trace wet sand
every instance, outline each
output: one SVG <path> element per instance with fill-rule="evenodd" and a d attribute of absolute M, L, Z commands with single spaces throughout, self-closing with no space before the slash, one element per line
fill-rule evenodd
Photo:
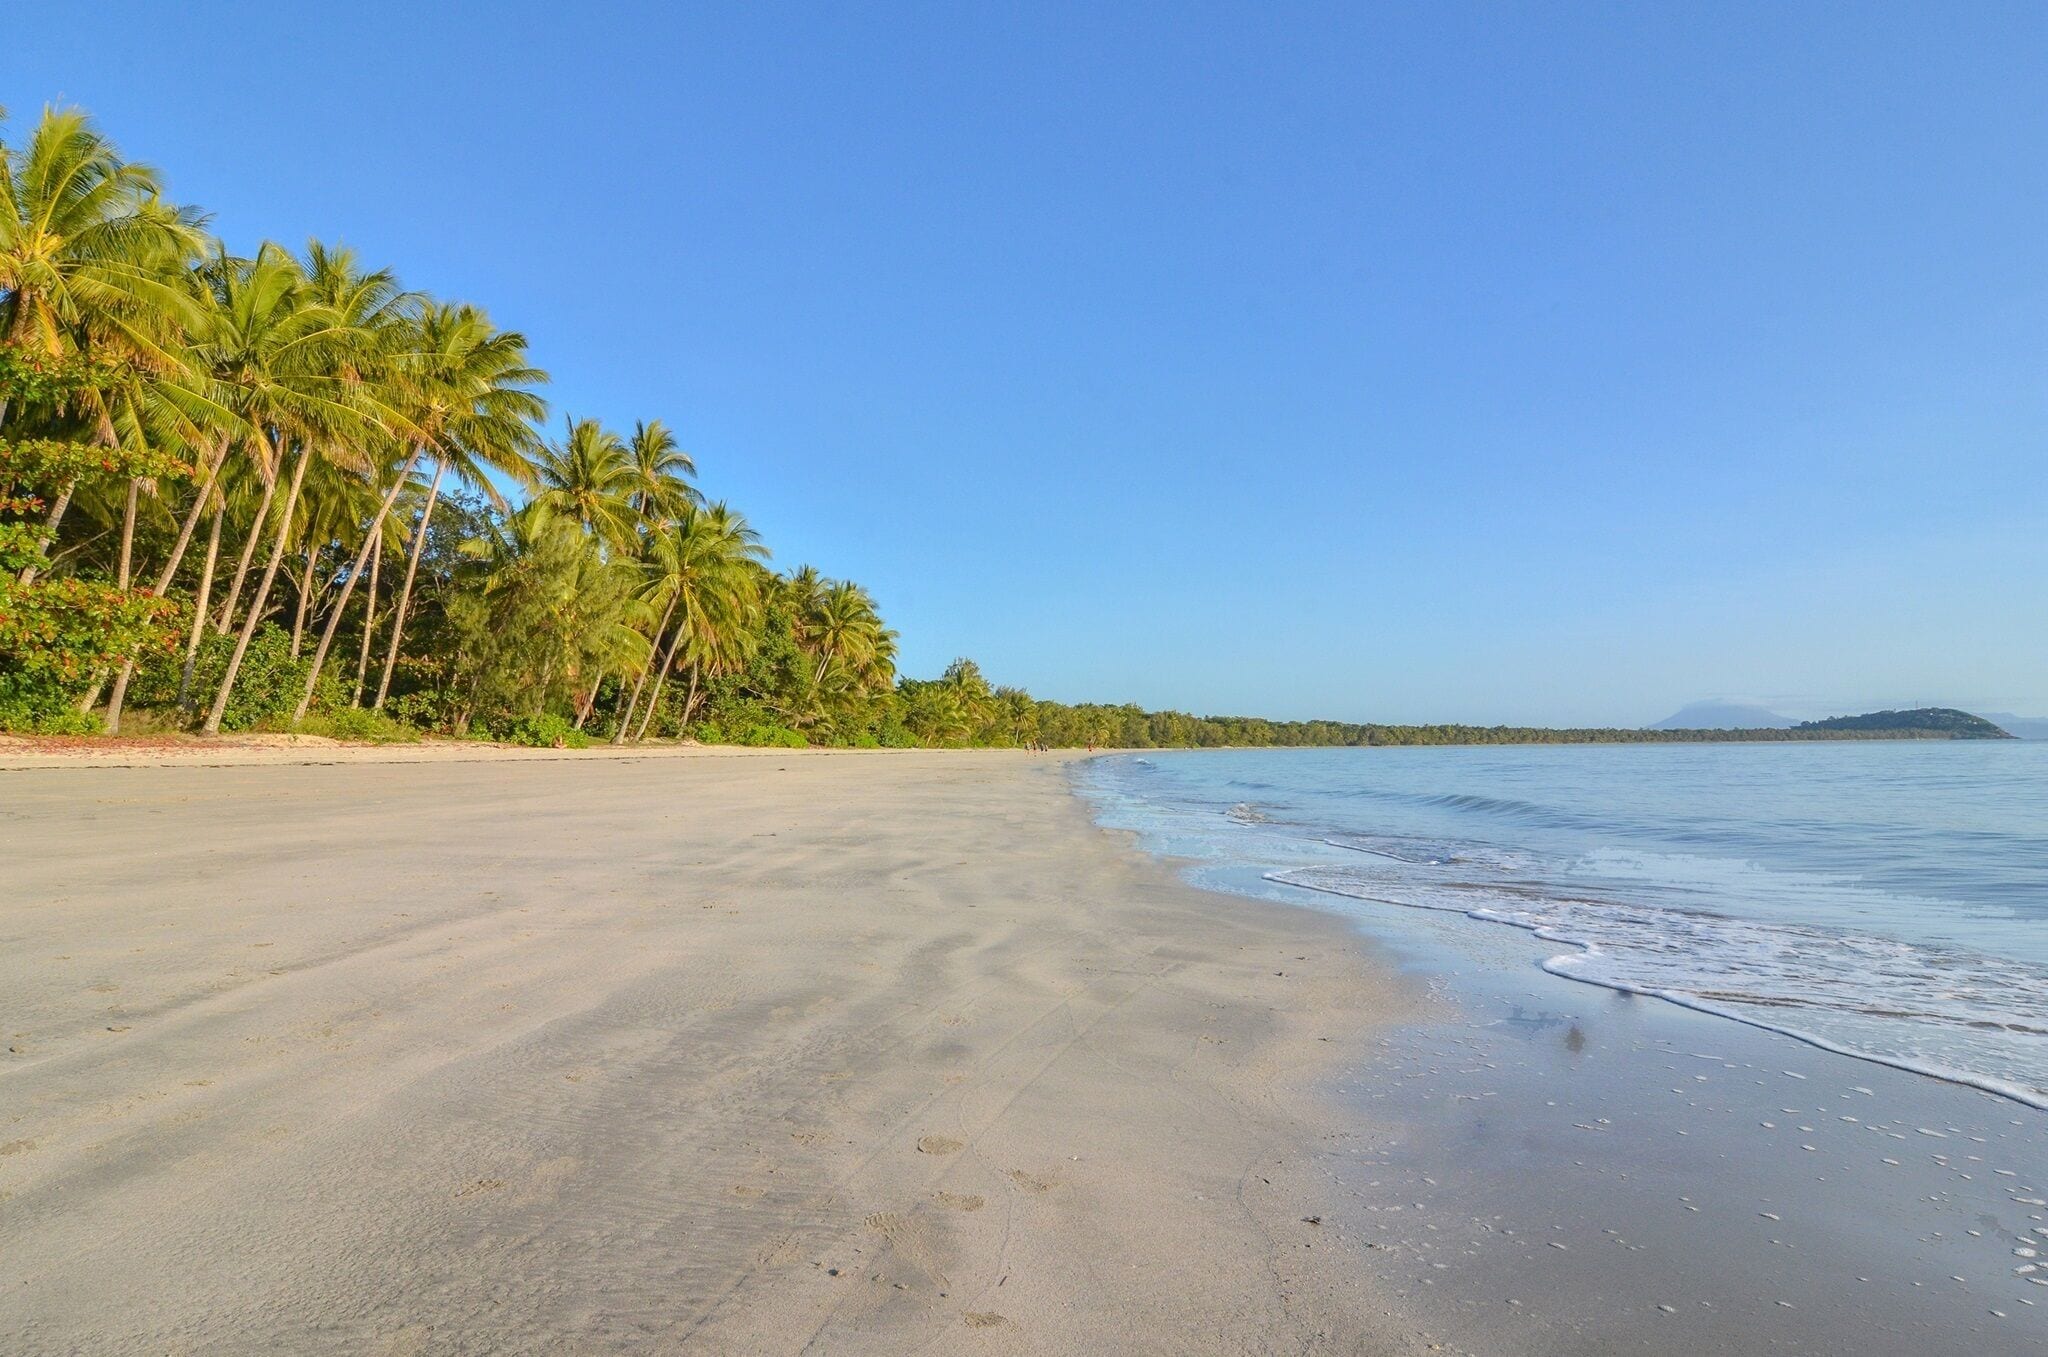
<path fill-rule="evenodd" d="M 1444 913 L 1363 906 L 1349 912 L 1431 986 L 1426 1020 L 1379 1030 L 1340 1090 L 1366 1133 L 1353 1153 L 1329 1156 L 1330 1228 L 1367 1243 L 1367 1271 L 1392 1302 L 1432 1316 L 1432 1330 L 1455 1351 L 1577 1357 L 1651 1353 L 1806 1354 L 1815 1357 L 2048 1354 L 2048 1116 L 2005 1098 L 1844 1056 L 1715 1017 L 1554 977 L 1536 965 L 1557 946 Z"/>
<path fill-rule="evenodd" d="M 1364 1267 L 1365 1244 L 1328 1227 L 1335 1157 L 1381 1148 L 1322 1086 L 1406 1002 L 1405 988 L 1341 919 L 1197 890 L 1089 824 L 1057 760 L 1010 754 L 776 755 L 741 757 L 378 760 L 302 766 L 271 756 L 225 767 L 41 766 L 0 776 L 0 1352 L 83 1352 L 1410 1353 L 1432 1344 Z"/>

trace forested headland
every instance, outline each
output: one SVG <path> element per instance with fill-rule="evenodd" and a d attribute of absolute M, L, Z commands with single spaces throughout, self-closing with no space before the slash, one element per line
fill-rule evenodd
<path fill-rule="evenodd" d="M 656 411 L 551 414 L 524 335 L 497 327 L 480 306 L 409 291 L 394 272 L 335 245 L 261 243 L 241 254 L 209 233 L 205 214 L 171 200 L 156 170 L 126 159 L 82 112 L 55 109 L 0 147 L 0 731 L 48 733 L 293 730 L 365 740 L 473 735 L 542 745 L 675 739 L 797 746 L 1101 745 L 1106 746 L 1345 745 L 1834 738 L 1965 733 L 1960 729 L 1659 732 L 1284 722 L 1048 702 L 988 681 L 970 660 L 926 681 L 897 674 L 896 638 L 867 589 L 805 565 L 781 571 L 740 508 L 703 497 L 692 456 Z"/>

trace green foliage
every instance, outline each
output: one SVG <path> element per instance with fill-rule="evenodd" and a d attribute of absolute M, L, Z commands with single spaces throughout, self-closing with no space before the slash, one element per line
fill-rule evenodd
<path fill-rule="evenodd" d="M 551 712 L 507 718 L 478 728 L 488 738 L 499 742 L 524 746 L 550 748 L 587 748 L 592 742 L 585 732 L 576 730 L 568 718 Z"/>
<path fill-rule="evenodd" d="M 0 672 L 0 731 L 20 733 L 69 735 L 97 733 L 102 727 L 97 716 L 78 711 L 71 693 L 47 672 Z"/>
<path fill-rule="evenodd" d="M 87 478 L 159 480 L 189 478 L 194 468 L 159 447 L 110 447 L 87 441 L 70 441 L 48 438 L 0 440 L 0 492 L 11 492 L 22 486 L 62 487 Z M 11 502 L 0 501 L 0 508 L 11 507 Z"/>
<path fill-rule="evenodd" d="M 297 729 L 301 732 L 343 740 L 376 743 L 414 743 L 421 739 L 420 731 L 387 713 L 361 708 L 343 707 L 330 712 L 310 716 L 299 723 Z"/>
<path fill-rule="evenodd" d="M 29 406 L 52 406 L 61 405 L 83 391 L 99 389 L 111 384 L 115 371 L 113 364 L 86 360 L 71 353 L 54 357 L 30 348 L 14 345 L 0 345 L 0 399 Z"/>
<path fill-rule="evenodd" d="M 746 727 L 735 735 L 731 743 L 741 746 L 757 747 L 807 748 L 809 742 L 798 732 L 781 726 L 758 724 Z"/>
<path fill-rule="evenodd" d="M 442 728 L 446 723 L 448 714 L 444 695 L 437 689 L 425 689 L 400 695 L 387 701 L 384 711 L 393 721 L 416 731 Z"/>
<path fill-rule="evenodd" d="M 310 668 L 310 658 L 292 659 L 288 632 L 272 623 L 258 626 L 239 671 L 221 725 L 226 732 L 288 726 Z M 174 648 L 139 667 L 130 689 L 130 700 L 138 707 L 170 708 L 175 702 L 183 655 Z M 211 693 L 223 677 L 236 637 L 208 631 L 202 640 L 195 667 L 191 694 Z M 315 706 L 329 712 L 346 708 L 347 698 L 340 674 L 331 668 L 322 675 Z"/>
<path fill-rule="evenodd" d="M 48 675 L 59 683 L 77 683 L 135 653 L 165 653 L 176 646 L 177 603 L 143 591 L 118 589 L 102 581 L 73 577 L 41 579 L 26 585 L 10 574 L 0 576 L 0 670 Z"/>

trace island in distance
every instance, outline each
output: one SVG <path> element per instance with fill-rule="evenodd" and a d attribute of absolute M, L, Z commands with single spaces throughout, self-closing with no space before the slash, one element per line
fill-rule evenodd
<path fill-rule="evenodd" d="M 1655 731 L 1834 731 L 1876 734 L 1911 733 L 1924 736 L 1969 739 L 2016 739 L 2013 733 L 1990 720 L 1954 708 L 1928 707 L 1840 716 L 1810 721 L 1795 721 L 1758 706 L 1722 701 L 1704 701 L 1691 704 L 1646 728 Z"/>

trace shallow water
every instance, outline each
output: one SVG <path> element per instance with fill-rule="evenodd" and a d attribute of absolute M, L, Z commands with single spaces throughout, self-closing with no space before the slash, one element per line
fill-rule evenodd
<path fill-rule="evenodd" d="M 1313 1227 L 1358 1242 L 1387 1299 L 1451 1352 L 1604 1353 L 2048 1354 L 2048 1072 L 2034 1019 L 2048 994 L 2042 869 L 2048 858 L 2048 744 L 1259 751 L 1119 756 L 1084 765 L 1075 776 L 1104 823 L 1138 831 L 1147 848 L 1182 857 L 1198 884 L 1346 913 L 1433 995 L 1418 1021 L 1387 1031 L 1347 1063 L 1336 1090 L 1360 1109 L 1359 1129 L 1324 1156 L 1329 1192 Z"/>
<path fill-rule="evenodd" d="M 1079 774 L 1102 817 L 1216 872 L 1254 866 L 1275 882 L 1349 900 L 1362 915 L 1397 907 L 1451 911 L 1483 925 L 1516 927 L 1554 945 L 1539 963 L 1568 979 L 1649 995 L 2048 1108 L 2048 741 L 1174 752 L 1097 760 Z"/>

